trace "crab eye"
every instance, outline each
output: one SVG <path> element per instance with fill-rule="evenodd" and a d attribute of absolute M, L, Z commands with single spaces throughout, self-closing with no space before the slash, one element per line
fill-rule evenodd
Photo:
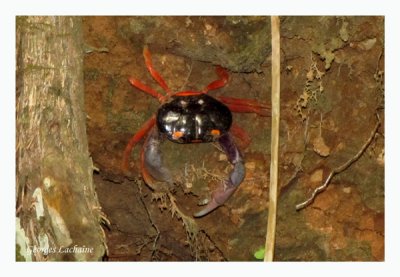
<path fill-rule="evenodd" d="M 179 102 L 182 107 L 182 108 L 186 108 L 188 104 L 189 103 L 183 100 L 182 100 Z"/>

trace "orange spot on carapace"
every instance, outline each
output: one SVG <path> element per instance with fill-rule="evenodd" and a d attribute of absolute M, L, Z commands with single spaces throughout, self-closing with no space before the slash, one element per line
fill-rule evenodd
<path fill-rule="evenodd" d="M 180 131 L 175 131 L 172 135 L 173 139 L 176 139 L 174 140 L 178 139 L 184 135 L 184 133 Z"/>
<path fill-rule="evenodd" d="M 211 130 L 211 134 L 214 136 L 219 136 L 220 134 L 220 130 L 216 129 L 212 129 L 214 130 Z"/>

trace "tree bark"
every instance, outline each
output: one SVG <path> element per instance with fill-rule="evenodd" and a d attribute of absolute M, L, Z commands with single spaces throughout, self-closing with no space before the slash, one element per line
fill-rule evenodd
<path fill-rule="evenodd" d="M 83 58 L 81 24 L 81 17 L 57 17 L 34 16 L 16 18 L 17 69 L 16 122 L 16 259 L 28 261 L 59 260 L 100 260 L 104 255 L 106 250 L 104 233 L 100 225 L 102 215 L 92 180 L 93 166 L 89 153 L 86 131 L 86 115 L 84 111 L 83 66 Z"/>

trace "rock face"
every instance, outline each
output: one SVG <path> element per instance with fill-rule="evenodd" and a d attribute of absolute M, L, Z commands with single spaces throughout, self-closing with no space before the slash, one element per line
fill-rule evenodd
<path fill-rule="evenodd" d="M 226 86 L 209 94 L 213 96 L 226 96 L 253 99 L 268 105 L 270 97 L 270 17 L 86 17 L 84 21 L 84 39 L 88 49 L 84 66 L 86 98 L 85 106 L 89 116 L 88 125 L 89 147 L 95 164 L 101 172 L 96 178 L 101 205 L 113 224 L 107 233 L 110 260 L 255 260 L 253 254 L 264 245 L 267 218 L 270 138 L 270 118 L 251 114 L 233 114 L 233 121 L 247 132 L 251 140 L 250 146 L 242 148 L 247 172 L 245 179 L 233 196 L 225 205 L 206 217 L 192 222 L 171 218 L 171 212 L 176 215 L 176 208 L 188 216 L 198 209 L 197 203 L 207 196 L 229 172 L 231 168 L 225 157 L 211 144 L 177 145 L 167 141 L 162 146 L 165 162 L 174 174 L 177 185 L 174 196 L 177 201 L 153 192 L 144 185 L 140 175 L 139 155 L 141 144 L 131 153 L 131 180 L 125 179 L 120 167 L 124 148 L 132 135 L 157 111 L 159 104 L 157 100 L 130 86 L 127 79 L 133 76 L 163 94 L 162 90 L 147 72 L 142 54 L 143 46 L 147 44 L 153 55 L 154 66 L 161 74 L 172 91 L 200 90 L 217 78 L 214 66 L 218 64 L 228 69 L 231 78 Z M 281 90 L 280 185 L 275 260 L 307 261 L 334 260 L 361 261 L 380 261 L 384 258 L 384 17 L 281 17 Z M 308 198 L 314 189 L 323 183 L 331 171 L 354 157 L 370 136 L 378 117 L 381 124 L 371 143 L 358 160 L 331 180 L 327 190 L 320 194 L 310 206 L 297 213 L 295 206 Z"/>
<path fill-rule="evenodd" d="M 129 39 L 135 47 L 145 44 L 149 44 L 160 49 L 165 49 L 171 53 L 189 58 L 222 66 L 234 72 L 244 72 L 261 71 L 260 66 L 270 51 L 270 22 L 269 17 L 189 17 L 179 16 L 181 17 L 131 17 L 118 20 L 118 27 L 123 36 Z"/>

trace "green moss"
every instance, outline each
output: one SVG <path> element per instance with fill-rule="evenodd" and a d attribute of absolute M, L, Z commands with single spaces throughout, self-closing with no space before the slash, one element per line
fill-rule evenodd
<path fill-rule="evenodd" d="M 15 229 L 16 235 L 15 240 L 16 238 L 16 261 L 31 261 L 32 259 L 31 254 L 32 253 L 28 252 L 29 246 L 30 245 L 29 238 L 26 236 L 25 231 L 22 227 L 20 222 L 20 218 L 16 217 L 16 224 Z"/>
<path fill-rule="evenodd" d="M 19 244 L 16 244 L 16 261 L 26 261 L 26 259 L 20 254 L 21 248 Z"/>
<path fill-rule="evenodd" d="M 294 187 L 286 192 L 278 201 L 277 235 L 276 258 L 280 260 L 291 261 L 319 261 L 327 259 L 327 255 L 320 243 L 326 240 L 325 236 L 308 228 L 303 213 L 295 211 L 295 205 L 302 201 L 304 197 L 304 193 Z M 286 240 L 293 241 L 287 244 Z"/>
<path fill-rule="evenodd" d="M 258 260 L 263 260 L 265 255 L 265 247 L 263 247 L 259 249 L 255 252 L 254 253 L 254 257 Z"/>
<path fill-rule="evenodd" d="M 371 247 L 369 243 L 364 241 L 362 241 L 348 240 L 348 245 L 346 248 L 338 250 L 335 254 L 336 258 L 336 260 L 347 261 L 352 260 L 367 261 L 371 261 L 373 260 L 371 251 Z"/>
<path fill-rule="evenodd" d="M 377 165 L 375 159 L 371 159 L 366 152 L 364 155 L 345 171 L 336 176 L 335 177 L 337 181 L 340 181 L 354 184 L 360 192 L 364 205 L 373 210 L 377 212 L 384 212 L 384 168 Z M 364 142 L 360 141 L 359 146 Z"/>
<path fill-rule="evenodd" d="M 330 97 L 325 93 L 320 93 L 318 96 L 318 97 L 317 101 L 313 101 L 311 105 L 313 108 L 323 114 L 326 114 L 333 110 L 334 105 L 332 97 Z"/>

